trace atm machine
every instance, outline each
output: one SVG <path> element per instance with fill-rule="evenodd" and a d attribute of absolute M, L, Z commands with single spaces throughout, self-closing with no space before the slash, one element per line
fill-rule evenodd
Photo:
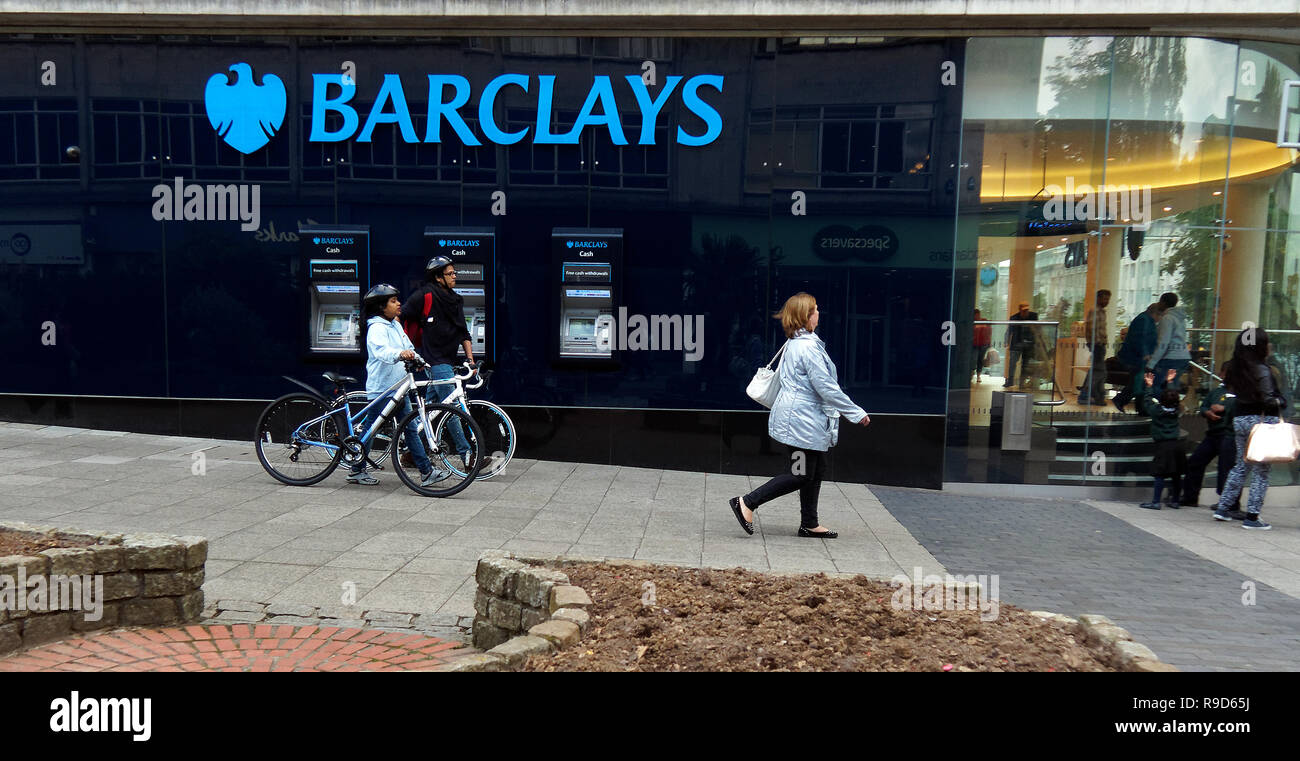
<path fill-rule="evenodd" d="M 610 228 L 554 228 L 552 232 L 552 270 L 559 279 L 552 292 L 557 295 L 552 301 L 558 321 L 553 361 L 564 364 L 581 363 L 615 366 L 618 331 L 615 318 L 620 301 L 623 243 L 623 230 Z"/>
<path fill-rule="evenodd" d="M 307 314 L 306 331 L 307 359 L 350 363 L 364 360 L 365 351 L 360 342 L 362 323 L 362 296 L 369 285 L 369 226 L 304 226 L 299 227 L 299 237 L 307 283 L 305 310 Z"/>
<path fill-rule="evenodd" d="M 469 227 L 429 226 L 424 231 L 426 262 L 439 254 L 450 257 L 457 274 L 456 292 L 464 298 L 464 313 L 475 357 L 495 363 L 494 326 L 495 300 L 495 227 Z M 458 356 L 465 356 L 462 347 L 458 349 Z"/>

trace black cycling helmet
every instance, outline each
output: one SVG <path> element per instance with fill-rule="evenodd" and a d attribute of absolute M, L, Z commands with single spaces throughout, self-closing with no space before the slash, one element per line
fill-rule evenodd
<path fill-rule="evenodd" d="M 425 273 L 425 279 L 429 282 L 434 282 L 435 278 L 443 274 L 443 272 L 448 265 L 452 264 L 452 259 L 445 255 L 438 255 L 431 259 L 426 266 Z"/>
<path fill-rule="evenodd" d="M 390 298 L 396 296 L 400 298 L 400 293 L 397 288 L 389 284 L 378 284 L 367 291 L 363 299 L 363 304 L 367 314 L 377 314 L 381 312 L 384 306 Z"/>

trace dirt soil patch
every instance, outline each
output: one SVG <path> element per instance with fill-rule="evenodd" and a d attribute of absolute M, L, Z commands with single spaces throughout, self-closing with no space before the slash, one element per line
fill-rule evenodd
<path fill-rule="evenodd" d="M 62 540 L 45 537 L 35 537 L 6 530 L 0 529 L 0 557 L 11 555 L 35 555 L 44 550 L 56 548 L 79 548 L 91 546 L 93 542 L 82 540 Z"/>
<path fill-rule="evenodd" d="M 851 579 L 831 579 L 822 574 L 777 576 L 739 569 L 721 571 L 658 566 L 647 568 L 582 564 L 563 567 L 573 584 L 583 587 L 593 600 L 590 626 L 578 645 L 549 655 L 530 657 L 522 670 L 537 671 L 1114 671 L 1101 650 L 1087 646 L 1077 637 L 1011 606 L 1000 603 L 996 620 L 982 621 L 978 610 L 894 610 L 895 586 L 861 576 Z"/>

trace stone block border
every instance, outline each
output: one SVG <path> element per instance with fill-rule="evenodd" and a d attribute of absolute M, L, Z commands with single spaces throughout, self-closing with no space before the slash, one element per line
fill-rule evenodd
<path fill-rule="evenodd" d="M 532 556 L 494 550 L 481 554 L 476 571 L 477 590 L 472 635 L 472 646 L 487 652 L 458 660 L 454 671 L 491 671 L 512 670 L 520 665 L 530 656 L 568 647 L 577 643 L 588 626 L 591 601 L 584 589 L 570 584 L 568 576 L 552 567 L 591 562 L 603 562 L 612 565 L 640 562 L 558 556 Z"/>
<path fill-rule="evenodd" d="M 216 602 L 203 610 L 203 622 L 214 624 L 286 624 L 296 626 L 309 626 L 372 629 L 415 634 L 423 634 L 445 640 L 468 643 L 473 617 L 448 614 L 395 612 L 375 609 L 318 607 L 307 604 L 255 602 L 223 599 Z"/>
<path fill-rule="evenodd" d="M 0 522 L 0 529 L 30 538 L 88 543 L 86 547 L 48 549 L 32 555 L 0 556 L 0 655 L 68 637 L 75 633 L 119 627 L 172 625 L 197 622 L 204 607 L 202 590 L 209 542 L 204 537 L 137 533 L 92 532 L 15 522 Z M 17 604 L 19 593 L 27 595 L 24 600 L 45 598 L 40 610 Z M 51 604 L 57 587 L 59 604 Z M 82 597 L 74 599 L 79 588 Z"/>
<path fill-rule="evenodd" d="M 693 568 L 697 566 L 612 558 L 572 556 L 530 556 L 495 550 L 481 554 L 476 571 L 477 589 L 472 644 L 486 653 L 461 658 L 450 671 L 511 671 L 533 655 L 541 655 L 576 644 L 590 621 L 587 609 L 592 603 L 585 590 L 569 584 L 567 575 L 552 568 L 599 562 L 608 566 L 648 568 L 658 566 Z M 1151 649 L 1132 640 L 1131 634 L 1103 615 L 1084 614 L 1076 618 L 1045 611 L 1033 611 L 1029 613 L 1106 651 L 1112 667 L 1128 672 L 1178 672 L 1175 666 L 1162 662 Z M 828 578 L 853 579 L 861 574 L 825 573 Z M 767 572 L 775 576 L 797 576 L 801 573 Z M 874 578 L 885 583 L 891 579 Z"/>

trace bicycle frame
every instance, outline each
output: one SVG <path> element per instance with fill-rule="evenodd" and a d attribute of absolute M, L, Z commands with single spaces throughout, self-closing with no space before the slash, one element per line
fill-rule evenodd
<path fill-rule="evenodd" d="M 382 405 L 381 411 L 369 428 L 360 435 L 359 439 L 367 448 L 377 432 L 392 416 L 400 401 L 418 386 L 412 373 L 408 371 L 403 379 L 386 389 L 353 416 L 349 406 L 345 404 L 301 425 L 294 431 L 293 439 L 296 443 L 321 447 L 332 453 L 338 449 L 336 445 L 304 439 L 301 432 L 330 418 L 341 415 L 341 419 L 346 422 L 347 437 L 351 435 L 357 420 L 362 419 Z M 427 419 L 426 407 L 422 396 L 417 395 L 416 403 L 421 421 Z"/>

